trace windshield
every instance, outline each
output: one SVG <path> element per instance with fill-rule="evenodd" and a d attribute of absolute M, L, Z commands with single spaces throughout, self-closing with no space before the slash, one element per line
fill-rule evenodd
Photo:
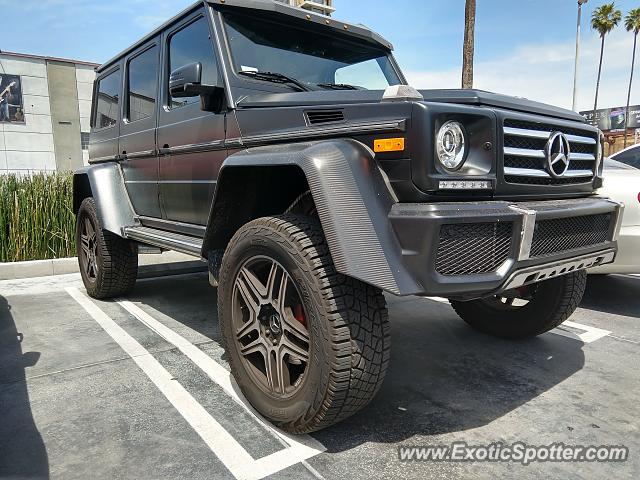
<path fill-rule="evenodd" d="M 620 152 L 611 156 L 614 160 L 636 168 L 640 168 L 640 146 L 627 149 Z"/>
<path fill-rule="evenodd" d="M 604 161 L 604 168 L 608 170 L 628 170 L 633 168 L 621 163 L 616 161 L 609 158 L 605 158 Z"/>
<path fill-rule="evenodd" d="M 248 74 L 262 72 L 281 74 L 303 84 L 312 90 L 358 89 L 375 90 L 385 90 L 388 86 L 402 83 L 394 69 L 386 52 L 373 46 L 341 34 L 324 35 L 245 14 L 227 13 L 225 17 L 226 31 L 236 73 Z M 263 76 L 259 80 L 268 81 Z"/>

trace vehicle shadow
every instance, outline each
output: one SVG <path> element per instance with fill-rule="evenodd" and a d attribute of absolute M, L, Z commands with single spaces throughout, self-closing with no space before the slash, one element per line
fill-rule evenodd
<path fill-rule="evenodd" d="M 588 279 L 586 292 L 580 307 L 601 312 L 640 318 L 640 310 L 638 298 L 640 295 L 640 277 L 636 277 L 621 275 L 590 275 Z"/>
<path fill-rule="evenodd" d="M 47 452 L 42 438 L 36 426 L 32 415 L 29 395 L 26 382 L 25 368 L 36 364 L 40 356 L 39 352 L 22 352 L 21 342 L 23 337 L 17 328 L 11 312 L 11 307 L 4 297 L 0 295 L 0 478 L 23 478 L 36 479 L 49 478 L 49 465 Z"/>
<path fill-rule="evenodd" d="M 486 425 L 534 399 L 582 369 L 585 361 L 582 342 L 553 334 L 522 341 L 505 341 L 475 332 L 459 319 L 450 306 L 423 299 L 392 299 L 390 303 L 390 318 L 392 326 L 392 340 L 391 363 L 385 382 L 378 395 L 367 408 L 344 422 L 314 435 L 332 452 L 348 450 L 366 442 L 393 443 L 405 441 L 416 435 L 430 436 L 464 431 Z"/>
<path fill-rule="evenodd" d="M 381 391 L 368 407 L 346 421 L 313 435 L 332 451 L 348 450 L 367 442 L 390 443 L 406 441 L 416 435 L 434 435 L 461 431 L 485 425 L 505 415 L 555 386 L 582 369 L 585 361 L 580 341 L 553 334 L 525 341 L 503 341 L 475 332 L 457 317 L 449 305 L 418 298 L 399 299 L 388 296 L 392 329 L 392 349 L 391 366 Z M 135 298 L 219 343 L 216 303 L 216 290 L 210 287 L 204 275 L 146 282 L 136 289 Z"/>
<path fill-rule="evenodd" d="M 189 327 L 204 336 L 216 342 L 220 341 L 217 314 L 217 291 L 208 284 L 208 275 L 204 273 L 196 273 L 183 276 L 159 278 L 138 282 L 133 294 L 129 296 L 129 300 L 141 302 Z"/>

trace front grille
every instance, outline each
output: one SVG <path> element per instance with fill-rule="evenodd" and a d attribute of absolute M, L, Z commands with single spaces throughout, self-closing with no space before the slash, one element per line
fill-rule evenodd
<path fill-rule="evenodd" d="M 497 222 L 495 223 L 456 224 L 447 224 L 441 226 L 436 262 L 436 271 L 442 275 L 450 276 L 457 275 L 467 275 L 494 272 L 508 259 L 510 250 L 512 235 L 512 222 Z"/>
<path fill-rule="evenodd" d="M 530 257 L 534 258 L 568 252 L 573 250 L 595 246 L 607 243 L 610 239 L 611 223 L 613 218 L 611 213 L 604 214 L 547 220 L 542 220 L 536 223 Z"/>
<path fill-rule="evenodd" d="M 557 125 L 525 121 L 506 119 L 504 123 L 504 174 L 506 183 L 532 185 L 566 185 L 586 183 L 591 183 L 596 172 L 597 136 L 595 132 Z M 562 178 L 553 177 L 547 172 L 545 148 L 550 137 L 553 132 L 561 132 L 567 135 L 571 147 L 570 164 L 568 170 Z"/>

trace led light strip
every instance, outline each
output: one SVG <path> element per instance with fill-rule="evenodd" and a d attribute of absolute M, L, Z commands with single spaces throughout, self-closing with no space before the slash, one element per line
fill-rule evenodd
<path fill-rule="evenodd" d="M 488 190 L 492 189 L 492 182 L 489 180 L 448 180 L 444 181 L 439 181 L 439 190 Z"/>

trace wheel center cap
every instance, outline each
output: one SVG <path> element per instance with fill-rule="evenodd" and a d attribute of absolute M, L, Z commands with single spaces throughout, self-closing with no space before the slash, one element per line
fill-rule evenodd
<path fill-rule="evenodd" d="M 281 323 L 279 315 L 275 314 L 271 314 L 269 318 L 269 326 L 272 333 L 277 335 L 277 334 L 281 333 Z"/>

